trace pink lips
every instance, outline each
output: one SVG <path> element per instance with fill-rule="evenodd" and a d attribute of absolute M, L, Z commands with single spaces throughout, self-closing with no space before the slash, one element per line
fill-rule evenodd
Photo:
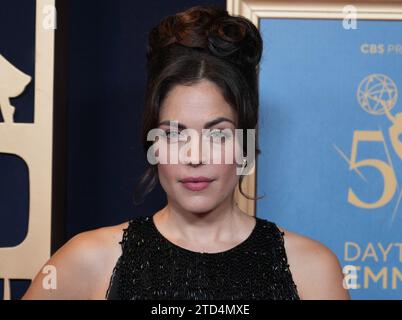
<path fill-rule="evenodd" d="M 213 179 L 208 178 L 204 177 L 189 177 L 187 178 L 181 180 L 181 181 L 184 187 L 192 191 L 200 191 L 208 187 L 213 180 Z"/>

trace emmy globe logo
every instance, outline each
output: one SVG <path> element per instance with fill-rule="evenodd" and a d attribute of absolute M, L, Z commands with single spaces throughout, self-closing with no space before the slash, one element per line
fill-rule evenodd
<path fill-rule="evenodd" d="M 392 124 L 389 129 L 389 133 L 393 149 L 402 161 L 402 144 L 399 139 L 399 136 L 402 132 L 402 112 L 397 112 L 394 117 L 391 112 L 396 104 L 398 96 L 398 91 L 395 82 L 388 76 L 381 74 L 374 74 L 366 77 L 360 84 L 357 92 L 357 96 L 360 106 L 369 113 L 376 116 L 381 115 L 385 115 Z"/>
<path fill-rule="evenodd" d="M 357 93 L 357 98 L 360 105 L 364 110 L 372 115 L 379 116 L 385 115 L 392 124 L 389 129 L 389 134 L 393 149 L 402 161 L 402 144 L 399 139 L 399 136 L 402 132 L 402 112 L 397 112 L 394 117 L 391 112 L 391 111 L 396 105 L 398 97 L 398 90 L 394 81 L 388 76 L 381 74 L 372 74 L 363 79 L 359 86 Z"/>
<path fill-rule="evenodd" d="M 398 92 L 397 87 L 394 81 L 389 77 L 383 74 L 371 74 L 363 79 L 359 85 L 357 92 L 357 99 L 361 107 L 367 112 L 373 115 L 381 115 L 386 114 L 388 117 L 390 111 L 396 104 L 398 96 Z"/>

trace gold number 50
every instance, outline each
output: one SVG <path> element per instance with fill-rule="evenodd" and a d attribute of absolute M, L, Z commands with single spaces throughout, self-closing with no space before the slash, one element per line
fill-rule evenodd
<path fill-rule="evenodd" d="M 393 169 L 386 163 L 377 159 L 368 159 L 356 162 L 357 150 L 358 141 L 384 142 L 384 139 L 382 131 L 355 131 L 353 139 L 351 156 L 349 169 L 352 170 L 361 167 L 373 167 L 379 170 L 383 177 L 384 185 L 382 196 L 378 201 L 371 203 L 364 202 L 357 198 L 357 197 L 351 188 L 348 189 L 348 202 L 358 207 L 370 209 L 371 208 L 377 208 L 383 206 L 389 202 L 394 195 L 396 188 L 396 178 Z"/>

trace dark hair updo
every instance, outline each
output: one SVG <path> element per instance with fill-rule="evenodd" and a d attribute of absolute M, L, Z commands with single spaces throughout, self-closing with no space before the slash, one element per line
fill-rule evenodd
<path fill-rule="evenodd" d="M 262 53 L 262 39 L 259 31 L 252 22 L 242 16 L 232 16 L 224 9 L 214 6 L 197 6 L 165 18 L 150 31 L 148 38 L 147 55 L 147 81 L 145 101 L 145 109 L 143 115 L 141 140 L 145 154 L 154 142 L 147 140 L 148 131 L 158 127 L 159 113 L 163 100 L 171 89 L 177 85 L 190 85 L 207 79 L 217 85 L 226 101 L 234 110 L 238 117 L 237 129 L 256 129 L 258 121 L 258 107 L 259 103 L 258 84 L 258 66 Z M 158 182 L 157 166 L 151 164 L 139 181 L 135 194 L 135 204 L 139 195 L 141 199 L 147 194 L 152 191 Z M 240 176 L 239 190 L 247 199 L 254 199 L 244 193 L 241 186 L 244 176 Z M 247 154 L 246 134 L 243 134 L 243 155 Z M 257 158 L 260 151 L 256 145 L 255 153 Z"/>

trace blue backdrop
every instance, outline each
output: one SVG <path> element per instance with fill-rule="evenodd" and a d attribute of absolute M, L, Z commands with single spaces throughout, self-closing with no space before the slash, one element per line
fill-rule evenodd
<path fill-rule="evenodd" d="M 402 219 L 402 209 L 399 205 L 401 191 L 397 181 L 401 181 L 401 149 L 396 142 L 392 143 L 388 130 L 393 124 L 385 113 L 385 109 L 393 115 L 402 110 L 402 102 L 397 100 L 398 89 L 402 89 L 402 21 L 358 21 L 357 29 L 345 30 L 340 20 L 262 19 L 261 24 L 265 45 L 260 77 L 261 115 L 259 126 L 259 141 L 262 152 L 257 164 L 257 195 L 267 195 L 257 203 L 257 215 L 273 220 L 283 227 L 321 241 L 336 253 L 343 266 L 350 265 L 355 267 L 356 289 L 349 290 L 353 299 L 402 299 L 401 235 Z M 357 199 L 348 201 L 349 188 L 353 191 Z M 402 132 L 402 126 L 395 124 L 396 132 Z M 385 197 L 379 202 L 385 189 Z"/>

